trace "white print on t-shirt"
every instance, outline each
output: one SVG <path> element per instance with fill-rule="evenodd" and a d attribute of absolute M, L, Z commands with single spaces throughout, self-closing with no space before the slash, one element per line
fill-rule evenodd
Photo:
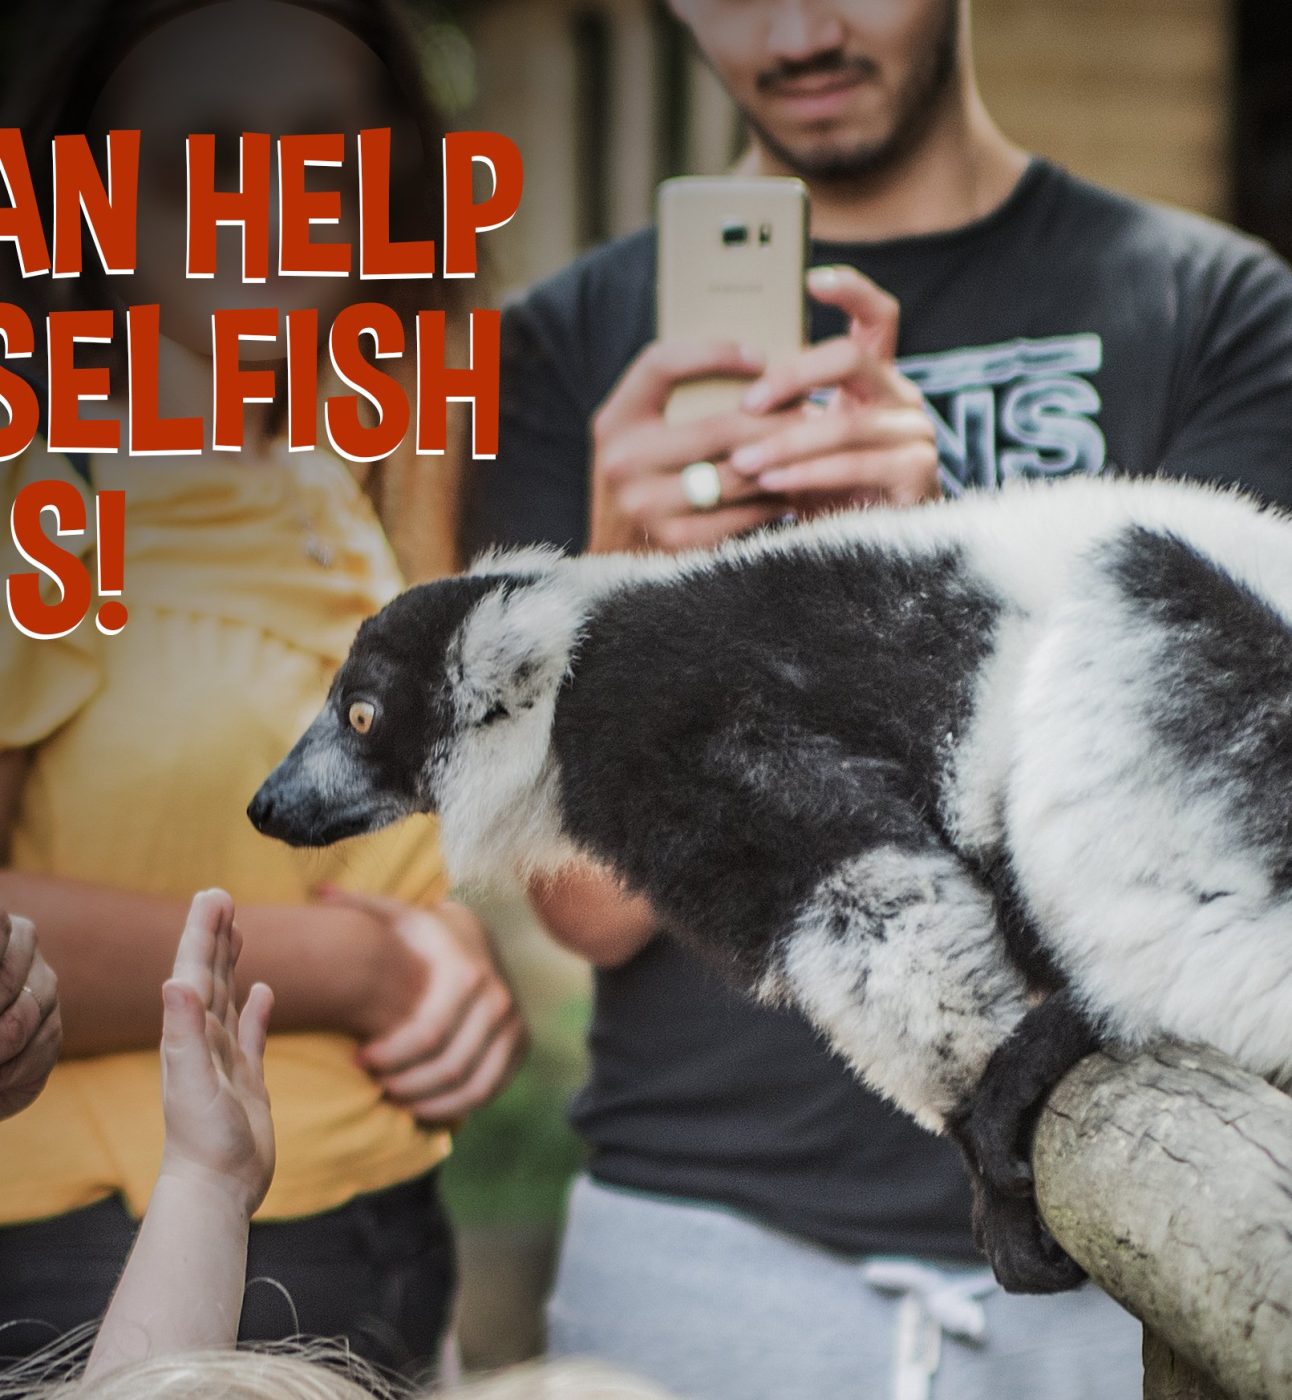
<path fill-rule="evenodd" d="M 1102 368 L 1102 340 L 1095 332 L 1038 339 L 1018 339 L 998 344 L 902 358 L 897 367 L 922 390 L 936 426 L 942 482 L 948 494 L 958 495 L 967 487 L 995 487 L 1014 477 L 1100 473 L 1106 464 L 1106 440 L 1095 418 L 1101 408 L 1101 398 L 1087 376 Z"/>

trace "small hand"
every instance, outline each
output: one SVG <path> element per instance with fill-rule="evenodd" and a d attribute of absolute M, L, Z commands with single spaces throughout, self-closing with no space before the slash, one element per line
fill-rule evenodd
<path fill-rule="evenodd" d="M 807 282 L 814 298 L 844 310 L 851 320 L 846 334 L 817 343 L 764 374 L 748 389 L 742 406 L 748 413 L 783 413 L 801 404 L 783 429 L 734 450 L 730 466 L 750 483 L 768 492 L 785 492 L 799 514 L 873 503 L 910 505 L 939 496 L 936 432 L 918 387 L 898 371 L 894 362 L 899 311 L 898 302 L 852 268 L 814 268 Z M 809 393 L 830 390 L 825 406 L 803 403 Z"/>
<path fill-rule="evenodd" d="M 162 1079 L 166 1133 L 161 1176 L 196 1177 L 228 1191 L 249 1217 L 262 1201 L 272 1179 L 275 1156 L 273 1127 L 263 1073 L 263 1057 L 273 996 L 263 982 L 252 986 L 239 1016 L 234 989 L 234 972 L 240 949 L 232 899 L 222 891 L 212 890 L 195 895 L 178 947 L 172 977 L 163 985 Z"/>
<path fill-rule="evenodd" d="M 0 1118 L 8 1118 L 30 1105 L 37 1098 L 58 1058 L 62 1042 L 62 1029 L 55 974 L 40 954 L 34 926 L 29 920 L 0 912 Z"/>
<path fill-rule="evenodd" d="M 392 899 L 328 889 L 321 893 L 329 903 L 346 905 L 384 923 L 421 973 L 414 1001 L 398 1023 L 360 1048 L 358 1063 L 376 1078 L 387 1098 L 429 1125 L 451 1125 L 501 1092 L 520 1064 L 528 1045 L 526 1030 L 510 989 L 495 965 L 486 932 L 471 910 L 446 900 L 433 911 Z"/>
<path fill-rule="evenodd" d="M 726 459 L 734 448 L 775 432 L 781 421 L 776 415 L 732 411 L 684 423 L 667 423 L 664 411 L 673 390 L 683 383 L 712 376 L 753 378 L 765 368 L 761 357 L 726 341 L 694 346 L 658 340 L 645 348 L 631 364 L 593 418 L 589 553 L 659 547 L 670 551 L 713 545 L 728 537 L 778 519 L 789 509 L 783 498 L 770 496 L 760 485 L 733 471 Z M 697 511 L 685 498 L 680 473 L 685 466 L 707 460 L 718 466 L 722 503 L 713 510 Z"/>

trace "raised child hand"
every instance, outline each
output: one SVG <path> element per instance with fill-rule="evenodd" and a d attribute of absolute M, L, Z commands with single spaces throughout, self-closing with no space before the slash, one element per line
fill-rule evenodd
<path fill-rule="evenodd" d="M 249 1218 L 265 1196 L 273 1174 L 275 1155 L 273 1129 L 262 1061 L 273 997 L 269 988 L 260 982 L 252 987 L 239 1016 L 234 989 L 234 973 L 240 946 L 231 896 L 217 889 L 195 895 L 178 947 L 172 976 L 163 986 L 162 1080 L 166 1133 L 161 1175 L 202 1180 L 227 1191 Z"/>

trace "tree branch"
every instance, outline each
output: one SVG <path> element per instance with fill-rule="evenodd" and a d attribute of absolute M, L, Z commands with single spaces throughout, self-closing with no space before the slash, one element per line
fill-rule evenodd
<path fill-rule="evenodd" d="M 1164 1046 L 1133 1056 L 1094 1055 L 1081 1062 L 1056 1088 L 1038 1124 L 1033 1155 L 1041 1212 L 1057 1239 L 1103 1288 L 1141 1319 L 1149 1330 L 1236 1400 L 1285 1400 L 1292 1395 L 1292 1099 L 1214 1050 L 1200 1047 Z"/>

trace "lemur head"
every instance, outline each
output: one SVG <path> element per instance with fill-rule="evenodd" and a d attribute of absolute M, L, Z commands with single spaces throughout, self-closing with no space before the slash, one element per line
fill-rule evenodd
<path fill-rule="evenodd" d="M 247 811 L 258 831 L 296 846 L 322 846 L 387 826 L 412 814 L 441 812 L 454 798 L 454 787 L 483 777 L 469 760 L 473 751 L 501 746 L 543 758 L 557 691 L 568 667 L 577 622 L 568 591 L 560 588 L 552 555 L 526 554 L 487 560 L 473 573 L 412 588 L 363 624 L 318 716 L 256 794 Z M 517 783 L 534 764 L 505 763 Z"/>

